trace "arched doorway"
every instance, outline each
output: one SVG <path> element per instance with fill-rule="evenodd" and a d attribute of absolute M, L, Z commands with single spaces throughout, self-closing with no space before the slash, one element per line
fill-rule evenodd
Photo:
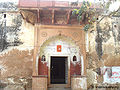
<path fill-rule="evenodd" d="M 81 62 L 83 62 L 82 53 L 81 54 L 80 49 L 76 42 L 70 38 L 62 35 L 57 35 L 59 36 L 55 36 L 50 38 L 43 43 L 40 48 L 39 51 L 38 55 L 39 59 L 38 58 L 36 62 L 36 66 L 38 67 L 38 75 L 44 75 L 48 76 L 48 85 L 51 86 L 55 84 L 63 84 L 64 87 L 68 86 L 69 88 L 70 84 L 70 80 L 71 76 L 74 76 L 81 75 L 81 72 L 83 68 L 83 66 L 81 70 Z"/>

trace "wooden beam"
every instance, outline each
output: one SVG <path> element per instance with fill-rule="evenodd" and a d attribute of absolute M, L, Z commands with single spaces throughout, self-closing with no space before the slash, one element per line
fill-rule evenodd
<path fill-rule="evenodd" d="M 67 13 L 67 24 L 69 24 L 70 19 L 70 15 L 71 11 L 70 9 Z"/>
<path fill-rule="evenodd" d="M 40 23 L 40 9 L 38 9 L 37 12 L 37 23 Z"/>
<path fill-rule="evenodd" d="M 23 19 L 25 19 L 24 14 L 23 16 L 22 11 L 20 11 L 20 13 Z"/>
<path fill-rule="evenodd" d="M 52 10 L 52 24 L 56 23 L 55 22 L 55 10 Z"/>

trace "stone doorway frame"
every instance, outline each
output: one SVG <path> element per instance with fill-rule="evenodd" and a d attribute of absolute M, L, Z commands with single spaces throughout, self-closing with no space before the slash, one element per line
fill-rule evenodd
<path fill-rule="evenodd" d="M 50 56 L 49 54 L 48 67 L 49 67 L 48 70 L 48 87 L 70 87 L 71 86 L 70 83 L 70 78 L 71 80 L 70 75 L 70 63 L 71 59 L 70 61 L 70 55 L 66 54 L 51 54 Z M 67 64 L 68 62 L 68 78 L 67 76 L 68 79 L 67 84 L 51 84 L 50 81 L 51 81 L 50 78 L 50 71 L 51 73 L 50 67 L 51 61 L 51 57 L 67 57 L 67 62 L 68 60 Z"/>

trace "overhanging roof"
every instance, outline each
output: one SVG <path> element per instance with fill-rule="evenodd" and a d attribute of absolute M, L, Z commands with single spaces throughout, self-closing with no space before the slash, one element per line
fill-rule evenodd
<path fill-rule="evenodd" d="M 29 22 L 33 24 L 37 23 L 46 24 L 60 24 L 64 25 L 73 24 L 79 24 L 79 22 L 77 20 L 77 16 L 73 17 L 75 16 L 72 16 L 72 10 L 75 9 L 80 8 L 82 4 L 83 3 L 65 1 L 47 0 L 19 0 L 19 4 L 18 7 L 20 10 L 20 12 L 24 19 L 28 22 Z M 98 8 L 99 10 L 99 5 L 92 4 L 91 8 Z"/>

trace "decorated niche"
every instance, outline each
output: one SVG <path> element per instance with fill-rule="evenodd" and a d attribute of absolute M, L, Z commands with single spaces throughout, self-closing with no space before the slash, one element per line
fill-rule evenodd
<path fill-rule="evenodd" d="M 72 68 L 80 68 L 81 66 L 81 58 L 82 54 L 80 53 L 80 49 L 78 45 L 77 47 L 77 44 L 71 39 L 65 36 L 59 35 L 60 36 L 55 36 L 50 38 L 43 43 L 39 50 L 38 56 L 36 57 L 39 57 L 39 62 L 37 58 L 37 62 L 39 63 L 36 63 L 36 66 L 39 67 L 38 69 L 38 72 L 40 72 L 43 70 L 39 70 L 41 68 L 48 67 L 45 69 L 49 69 L 50 67 L 50 58 L 53 56 L 57 56 L 62 57 L 60 56 L 67 57 L 68 59 L 68 66 L 70 67 L 72 64 Z M 75 74 L 76 73 L 74 73 L 75 69 L 70 69 L 74 71 L 71 71 Z M 47 70 L 45 70 L 46 72 L 46 76 L 47 74 Z M 80 71 L 81 73 L 81 70 L 77 70 Z M 41 74 L 43 73 L 38 73 Z M 40 63 L 40 67 L 39 66 Z"/>

